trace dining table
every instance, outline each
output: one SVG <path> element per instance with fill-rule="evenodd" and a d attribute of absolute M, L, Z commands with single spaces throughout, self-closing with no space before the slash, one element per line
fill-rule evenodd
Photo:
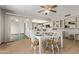
<path fill-rule="evenodd" d="M 48 38 L 51 38 L 53 36 L 49 36 L 39 35 L 34 36 L 39 40 L 39 54 L 43 53 L 42 52 L 42 41 Z M 62 49 L 63 47 L 63 33 L 61 31 L 59 35 L 60 37 L 60 42 L 61 44 L 60 45 Z"/>

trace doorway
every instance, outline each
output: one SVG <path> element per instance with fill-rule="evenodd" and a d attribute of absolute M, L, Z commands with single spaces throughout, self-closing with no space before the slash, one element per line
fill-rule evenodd
<path fill-rule="evenodd" d="M 25 21 L 24 23 L 25 19 L 18 16 L 11 16 L 10 18 L 11 22 L 10 29 L 10 41 L 22 40 L 23 39 L 28 39 L 27 35 L 25 34 L 26 32 L 26 27 L 25 29 L 26 25 Z"/>

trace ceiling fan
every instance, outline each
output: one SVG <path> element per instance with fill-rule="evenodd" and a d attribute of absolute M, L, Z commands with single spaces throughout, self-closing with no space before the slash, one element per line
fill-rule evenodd
<path fill-rule="evenodd" d="M 71 14 L 67 14 L 67 15 L 64 16 L 66 17 L 71 16 Z"/>
<path fill-rule="evenodd" d="M 40 13 L 44 11 L 45 15 L 50 14 L 48 13 L 52 12 L 56 13 L 57 12 L 53 9 L 57 7 L 57 5 L 47 5 L 43 6 L 39 6 L 43 9 L 37 12 Z"/>

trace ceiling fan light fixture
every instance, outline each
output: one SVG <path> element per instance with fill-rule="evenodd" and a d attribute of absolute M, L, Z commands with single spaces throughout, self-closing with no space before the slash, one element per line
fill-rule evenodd
<path fill-rule="evenodd" d="M 45 10 L 45 15 L 49 14 L 51 12 L 49 10 Z"/>
<path fill-rule="evenodd" d="M 45 13 L 46 16 L 48 13 Z"/>

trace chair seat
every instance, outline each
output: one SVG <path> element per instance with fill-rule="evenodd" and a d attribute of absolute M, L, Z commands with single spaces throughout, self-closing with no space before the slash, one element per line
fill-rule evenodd
<path fill-rule="evenodd" d="M 55 41 L 53 43 L 54 45 L 59 43 Z"/>
<path fill-rule="evenodd" d="M 58 42 L 56 41 L 53 40 L 55 39 L 47 39 L 46 42 L 45 52 L 47 50 L 53 51 L 54 54 L 54 45 L 56 45 L 56 47 L 58 50 L 59 52 Z"/>
<path fill-rule="evenodd" d="M 46 44 L 48 45 L 52 45 L 54 42 L 54 40 L 47 39 Z"/>
<path fill-rule="evenodd" d="M 33 46 L 38 46 L 39 45 L 39 41 L 34 41 Z"/>

